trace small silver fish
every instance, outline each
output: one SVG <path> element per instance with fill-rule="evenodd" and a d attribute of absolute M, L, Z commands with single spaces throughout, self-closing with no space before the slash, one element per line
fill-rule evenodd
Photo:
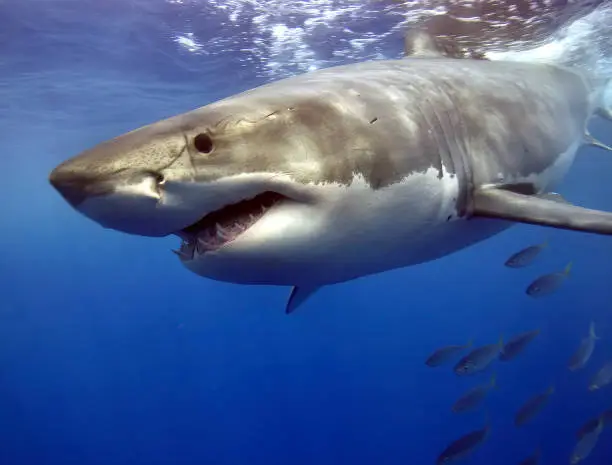
<path fill-rule="evenodd" d="M 596 340 L 600 339 L 595 332 L 595 323 L 591 321 L 589 329 L 589 335 L 581 339 L 580 345 L 568 361 L 568 366 L 569 370 L 574 371 L 584 367 L 589 360 L 594 350 Z"/>
<path fill-rule="evenodd" d="M 513 359 L 522 352 L 525 348 L 534 338 L 540 334 L 540 330 L 539 329 L 531 331 L 518 334 L 506 342 L 499 355 L 499 359 L 502 361 L 509 361 Z"/>
<path fill-rule="evenodd" d="M 596 445 L 604 425 L 603 415 L 599 420 L 595 428 L 583 435 L 578 441 L 574 449 L 569 464 L 574 465 L 587 458 L 590 454 Z"/>
<path fill-rule="evenodd" d="M 556 291 L 569 275 L 572 267 L 572 262 L 569 262 L 566 266 L 563 271 L 554 272 L 539 277 L 535 280 L 526 288 L 526 294 L 534 298 L 544 297 L 551 294 Z"/>
<path fill-rule="evenodd" d="M 489 383 L 475 387 L 469 390 L 456 401 L 451 408 L 452 411 L 456 413 L 463 413 L 474 409 L 480 405 L 490 390 L 496 387 L 496 375 L 494 372 Z"/>
<path fill-rule="evenodd" d="M 588 387 L 589 391 L 594 391 L 599 389 L 611 383 L 612 381 L 612 361 L 607 361 L 601 368 L 592 378 Z"/>
<path fill-rule="evenodd" d="M 533 454 L 525 459 L 518 464 L 520 465 L 536 465 L 539 463 L 541 455 L 541 449 L 538 447 L 533 453 Z"/>
<path fill-rule="evenodd" d="M 544 248 L 548 247 L 548 241 L 543 242 L 543 243 L 527 247 L 515 253 L 508 258 L 505 263 L 505 266 L 511 268 L 522 268 L 527 266 L 531 264 Z"/>
<path fill-rule="evenodd" d="M 472 347 L 472 339 L 467 344 L 463 345 L 451 345 L 440 348 L 436 350 L 429 356 L 425 362 L 426 365 L 432 367 L 436 367 L 447 363 L 451 361 L 462 352 L 468 348 Z"/>
<path fill-rule="evenodd" d="M 592 418 L 587 421 L 583 425 L 576 433 L 576 438 L 579 440 L 585 435 L 591 432 L 597 428 L 600 421 L 603 421 L 603 427 L 612 424 L 612 409 L 603 412 L 595 418 Z"/>
<path fill-rule="evenodd" d="M 498 343 L 484 346 L 474 349 L 460 360 L 454 367 L 453 371 L 459 376 L 475 374 L 476 373 L 484 370 L 497 358 L 500 351 L 503 347 L 503 336 L 500 336 Z"/>
<path fill-rule="evenodd" d="M 542 409 L 547 402 L 549 398 L 555 391 L 554 386 L 550 386 L 548 390 L 529 399 L 516 413 L 514 421 L 515 426 L 520 427 L 535 417 Z"/>
<path fill-rule="evenodd" d="M 588 420 L 577 430 L 576 435 L 577 440 L 579 440 L 587 434 L 595 430 L 599 425 L 600 421 L 604 418 L 604 426 L 605 424 L 605 418 L 603 414 L 602 414 L 594 418 Z"/>
<path fill-rule="evenodd" d="M 470 454 L 487 439 L 490 431 L 490 426 L 488 420 L 485 427 L 481 429 L 473 431 L 463 436 L 449 444 L 439 456 L 436 463 L 439 465 L 445 464 L 452 461 L 464 458 Z"/>

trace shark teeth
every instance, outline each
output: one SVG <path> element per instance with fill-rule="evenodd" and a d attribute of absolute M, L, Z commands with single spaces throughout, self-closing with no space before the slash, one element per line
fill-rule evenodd
<path fill-rule="evenodd" d="M 172 250 L 172 252 L 176 254 L 181 260 L 189 260 L 193 259 L 194 254 L 196 247 L 195 241 L 191 240 L 183 240 L 180 246 L 179 250 Z"/>
<path fill-rule="evenodd" d="M 233 241 L 256 223 L 265 215 L 267 211 L 279 202 L 285 199 L 282 195 L 267 191 L 252 199 L 241 201 L 235 204 L 225 206 L 221 209 L 208 214 L 196 223 L 182 230 L 180 236 L 183 240 L 179 249 L 172 251 L 183 261 L 197 259 L 208 252 L 214 251 Z"/>
<path fill-rule="evenodd" d="M 233 217 L 226 217 L 218 221 L 199 228 L 193 228 L 186 234 L 187 231 L 183 231 L 182 242 L 178 250 L 171 250 L 183 261 L 189 261 L 197 258 L 208 252 L 216 250 L 222 246 L 234 240 L 261 219 L 264 215 L 277 201 L 272 201 L 264 204 L 258 204 L 246 211 L 239 212 Z"/>
<path fill-rule="evenodd" d="M 227 241 L 232 240 L 233 238 L 230 231 L 227 230 L 217 223 L 216 226 L 216 235 L 221 238 Z"/>

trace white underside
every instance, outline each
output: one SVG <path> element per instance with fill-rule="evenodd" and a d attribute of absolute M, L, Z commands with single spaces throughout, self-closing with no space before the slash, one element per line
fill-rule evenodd
<path fill-rule="evenodd" d="M 491 221 L 485 227 L 477 222 L 458 221 L 455 206 L 459 188 L 457 177 L 451 178 L 447 172 L 440 180 L 437 170 L 432 168 L 425 173 L 417 173 L 390 187 L 373 191 L 362 178 L 356 177 L 350 186 L 334 184 L 305 186 L 316 191 L 318 200 L 313 204 L 289 203 L 274 208 L 235 241 L 196 260 L 185 262 L 185 266 L 195 273 L 209 278 L 240 283 L 290 285 L 309 284 L 329 284 L 431 260 L 465 247 L 484 236 L 488 238 Z"/>
<path fill-rule="evenodd" d="M 484 240 L 512 226 L 511 222 L 475 218 L 468 220 L 458 218 L 455 199 L 459 193 L 458 179 L 445 172 L 440 179 L 436 169 L 431 168 L 427 172 L 412 174 L 401 182 L 381 190 L 372 190 L 361 177 L 356 177 L 349 186 L 334 184 L 304 186 L 318 200 L 313 203 L 290 202 L 274 208 L 236 240 L 193 261 L 185 262 L 185 266 L 195 273 L 208 278 L 246 284 L 298 285 L 313 284 L 321 285 L 341 282 L 372 274 L 434 260 Z M 534 174 L 524 177 L 504 177 L 505 182 L 531 182 L 543 193 L 556 188 L 568 171 L 581 143 L 577 141 L 548 169 L 538 175 Z M 279 176 L 277 181 L 292 182 Z"/>

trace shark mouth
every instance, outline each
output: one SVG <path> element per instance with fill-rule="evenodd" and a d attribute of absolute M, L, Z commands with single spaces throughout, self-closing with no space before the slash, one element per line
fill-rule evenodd
<path fill-rule="evenodd" d="M 182 240 L 179 250 L 172 250 L 183 260 L 193 260 L 195 254 L 200 255 L 216 250 L 233 241 L 250 228 L 266 214 L 273 207 L 287 198 L 275 192 L 267 191 L 252 198 L 228 205 L 218 210 L 209 213 L 197 222 L 176 233 Z"/>

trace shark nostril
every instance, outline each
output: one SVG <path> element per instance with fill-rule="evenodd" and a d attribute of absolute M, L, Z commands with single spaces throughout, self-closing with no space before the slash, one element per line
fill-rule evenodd
<path fill-rule="evenodd" d="M 165 184 L 166 180 L 165 176 L 161 173 L 157 172 L 159 173 L 154 173 L 154 176 L 156 184 L 160 186 Z"/>
<path fill-rule="evenodd" d="M 132 181 L 136 184 L 141 180 L 146 182 L 150 187 L 151 189 L 155 190 L 156 193 L 160 198 L 162 194 L 162 189 L 166 182 L 166 178 L 164 174 L 160 172 L 156 171 L 144 171 L 133 177 Z"/>

